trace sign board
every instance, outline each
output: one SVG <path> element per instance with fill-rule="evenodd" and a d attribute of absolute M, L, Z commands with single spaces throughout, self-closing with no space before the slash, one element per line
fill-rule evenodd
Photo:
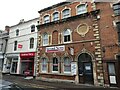
<path fill-rule="evenodd" d="M 71 65 L 71 71 L 72 75 L 76 75 L 77 74 L 76 70 L 77 72 L 77 66 L 76 62 L 72 62 Z"/>
<path fill-rule="evenodd" d="M 46 51 L 47 53 L 54 52 L 60 52 L 65 51 L 65 46 L 64 45 L 62 46 L 56 46 L 50 47 L 46 47 Z"/>
<path fill-rule="evenodd" d="M 110 83 L 113 84 L 117 84 L 116 81 L 116 76 L 109 76 L 110 78 Z"/>
<path fill-rule="evenodd" d="M 71 55 L 74 55 L 74 48 L 70 48 L 70 51 Z"/>
<path fill-rule="evenodd" d="M 18 48 L 22 48 L 23 45 L 19 44 L 18 43 Z"/>
<path fill-rule="evenodd" d="M 35 56 L 35 52 L 28 52 L 24 53 L 20 53 L 20 57 L 30 57 Z"/>

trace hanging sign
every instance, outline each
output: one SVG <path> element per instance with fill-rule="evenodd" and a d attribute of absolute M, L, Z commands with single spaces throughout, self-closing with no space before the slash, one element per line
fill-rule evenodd
<path fill-rule="evenodd" d="M 65 46 L 64 45 L 62 46 L 56 46 L 50 47 L 46 47 L 46 51 L 47 53 L 54 52 L 58 52 L 65 51 Z"/>

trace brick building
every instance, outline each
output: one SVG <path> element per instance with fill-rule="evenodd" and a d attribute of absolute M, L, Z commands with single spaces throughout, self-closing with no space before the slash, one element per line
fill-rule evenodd
<path fill-rule="evenodd" d="M 119 19 L 118 20 L 120 12 L 117 16 L 115 12 L 115 10 L 119 10 L 118 6 L 117 8 L 116 5 L 118 4 L 109 3 L 105 3 L 75 2 L 62 2 L 55 5 L 46 8 L 39 11 L 40 16 L 39 21 L 40 21 L 38 26 L 37 27 L 39 31 L 38 34 L 38 53 L 36 71 L 37 79 L 66 81 L 78 83 L 89 84 L 93 84 L 97 86 L 101 86 L 99 85 L 106 86 L 115 86 L 119 84 L 118 65 L 119 45 L 118 42 L 118 38 L 119 32 L 118 34 L 116 25 L 118 25 Z M 118 5 L 119 7 L 119 2 Z M 116 7 L 117 9 L 114 8 Z"/>

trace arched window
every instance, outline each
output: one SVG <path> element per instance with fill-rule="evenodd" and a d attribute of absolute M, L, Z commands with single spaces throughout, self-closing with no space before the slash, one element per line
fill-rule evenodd
<path fill-rule="evenodd" d="M 43 72 L 47 72 L 47 58 L 42 58 L 41 63 L 41 71 Z"/>
<path fill-rule="evenodd" d="M 51 16 L 47 15 L 45 16 L 44 17 L 44 23 L 46 23 L 50 22 L 50 17 Z"/>
<path fill-rule="evenodd" d="M 54 13 L 53 14 L 53 21 L 55 21 L 59 20 L 59 14 L 60 13 L 56 12 Z"/>
<path fill-rule="evenodd" d="M 53 35 L 52 40 L 52 44 L 58 44 L 58 31 L 56 29 L 54 32 L 53 30 L 52 37 Z"/>
<path fill-rule="evenodd" d="M 14 51 L 18 50 L 17 49 L 17 46 L 18 42 L 16 41 L 14 41 Z"/>
<path fill-rule="evenodd" d="M 71 40 L 70 41 L 71 34 L 70 29 L 66 29 L 63 33 L 64 37 L 64 42 L 70 42 Z"/>
<path fill-rule="evenodd" d="M 70 73 L 71 71 L 71 59 L 69 57 L 65 57 L 64 60 L 64 73 Z"/>
<path fill-rule="evenodd" d="M 58 58 L 54 57 L 53 60 L 52 64 L 53 62 L 53 65 L 52 68 L 53 66 L 52 71 L 54 72 L 58 72 Z"/>
<path fill-rule="evenodd" d="M 16 36 L 20 35 L 19 34 L 19 29 L 17 29 L 16 32 Z"/>
<path fill-rule="evenodd" d="M 34 48 L 34 38 L 30 38 L 30 49 Z"/>
<path fill-rule="evenodd" d="M 77 6 L 77 15 L 80 14 L 86 13 L 87 11 L 86 5 L 84 4 L 80 4 L 82 5 Z"/>
<path fill-rule="evenodd" d="M 70 10 L 68 9 L 66 9 L 62 11 L 62 17 L 63 19 L 69 17 L 70 17 Z"/>
<path fill-rule="evenodd" d="M 48 35 L 49 34 L 45 33 L 43 35 L 43 46 L 48 45 Z"/>
<path fill-rule="evenodd" d="M 34 32 L 35 30 L 35 25 L 31 25 L 31 32 Z"/>

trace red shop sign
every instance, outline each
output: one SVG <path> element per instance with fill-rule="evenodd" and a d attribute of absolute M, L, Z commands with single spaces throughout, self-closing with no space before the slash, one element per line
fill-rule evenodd
<path fill-rule="evenodd" d="M 18 43 L 18 48 L 22 48 L 23 45 L 19 44 Z"/>
<path fill-rule="evenodd" d="M 35 52 L 29 52 L 25 53 L 20 53 L 20 57 L 31 57 L 35 56 Z"/>

